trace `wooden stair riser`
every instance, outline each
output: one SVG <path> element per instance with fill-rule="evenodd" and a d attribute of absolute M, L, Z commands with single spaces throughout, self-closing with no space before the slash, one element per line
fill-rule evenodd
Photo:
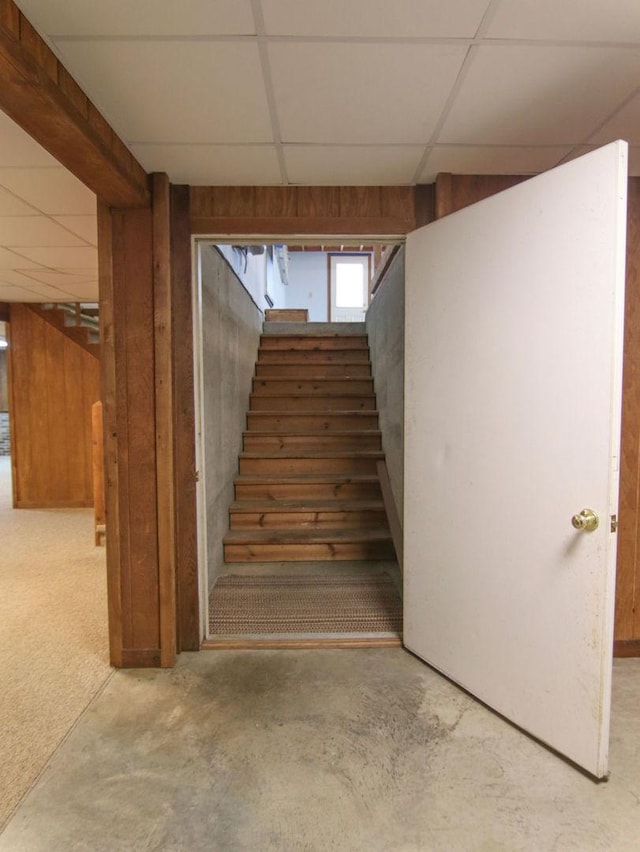
<path fill-rule="evenodd" d="M 297 434 L 269 434 L 245 432 L 243 444 L 244 451 L 253 453 L 260 452 L 268 453 L 280 450 L 291 452 L 324 452 L 333 451 L 337 452 L 352 451 L 381 451 L 381 436 L 378 431 L 366 432 L 340 433 L 332 434 L 327 432 L 323 433 Z"/>
<path fill-rule="evenodd" d="M 264 393 L 284 394 L 315 393 L 322 395 L 333 394 L 373 394 L 373 379 L 323 379 L 319 380 L 293 379 L 253 379 L 253 392 L 257 394 Z"/>
<path fill-rule="evenodd" d="M 374 411 L 376 407 L 375 397 L 369 394 L 361 395 L 306 395 L 302 394 L 296 395 L 281 395 L 251 394 L 250 401 L 250 411 L 319 411 L 323 412 L 340 411 Z"/>
<path fill-rule="evenodd" d="M 356 542 L 321 544 L 286 543 L 270 544 L 224 544 L 225 562 L 239 562 L 324 561 L 363 560 L 390 560 L 395 559 L 394 545 L 390 542 Z"/>
<path fill-rule="evenodd" d="M 323 500 L 380 500 L 382 496 L 379 481 L 374 480 L 343 482 L 307 482 L 302 479 L 297 482 L 280 482 L 272 479 L 264 482 L 254 482 L 248 483 L 236 482 L 234 491 L 236 500 L 296 500 L 300 501 Z"/>
<path fill-rule="evenodd" d="M 265 322 L 308 322 L 308 309 L 267 309 L 265 312 Z"/>
<path fill-rule="evenodd" d="M 346 510 L 294 511 L 285 511 L 253 512 L 230 509 L 230 526 L 231 530 L 288 529 L 340 529 L 359 530 L 371 528 L 384 529 L 388 528 L 386 516 L 384 508 L 377 509 L 344 511 Z"/>
<path fill-rule="evenodd" d="M 257 379 L 299 379 L 312 380 L 320 378 L 369 378 L 371 374 L 371 366 L 369 362 L 353 363 L 314 364 L 310 363 L 263 363 L 257 362 L 255 373 Z"/>
<path fill-rule="evenodd" d="M 258 364 L 281 364 L 294 363 L 321 364 L 370 363 L 369 351 L 364 349 L 341 349 L 321 351 L 291 349 L 287 350 L 267 349 L 259 349 Z"/>
<path fill-rule="evenodd" d="M 326 432 L 352 430 L 378 430 L 378 415 L 376 411 L 371 412 L 345 413 L 337 412 L 327 416 L 325 412 L 307 413 L 289 413 L 263 411 L 259 412 L 247 412 L 247 427 L 249 431 L 269 431 L 280 432 L 301 431 Z"/>
<path fill-rule="evenodd" d="M 260 336 L 260 351 L 274 350 L 279 351 L 316 351 L 345 350 L 360 350 L 368 352 L 368 340 L 366 335 L 356 335 L 352 336 L 346 335 L 322 336 L 302 335 L 298 336 L 269 334 Z"/>
<path fill-rule="evenodd" d="M 330 475 L 334 474 L 342 476 L 351 475 L 376 475 L 376 464 L 381 455 L 375 454 L 371 457 L 364 456 L 328 457 L 261 457 L 255 458 L 240 456 L 239 470 L 241 475 L 270 476 L 303 476 L 313 474 Z"/>

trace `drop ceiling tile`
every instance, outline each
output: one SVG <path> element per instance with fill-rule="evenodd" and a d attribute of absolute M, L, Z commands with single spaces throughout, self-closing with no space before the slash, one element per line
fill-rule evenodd
<path fill-rule="evenodd" d="M 39 263 L 29 260 L 22 255 L 22 251 L 13 251 L 0 247 L 0 270 L 27 269 L 36 269 L 40 267 Z"/>
<path fill-rule="evenodd" d="M 31 276 L 31 270 L 18 271 L 11 269 L 0 269 L 0 280 L 6 285 L 19 286 L 28 288 L 31 287 L 36 283 Z"/>
<path fill-rule="evenodd" d="M 97 215 L 85 215 L 83 216 L 54 216 L 53 219 L 63 227 L 75 234 L 83 240 L 93 245 L 97 245 Z"/>
<path fill-rule="evenodd" d="M 2 275 L 0 272 L 0 301 L 11 302 L 30 302 L 34 303 L 41 302 L 42 298 L 33 290 L 21 287 L 2 284 Z"/>
<path fill-rule="evenodd" d="M 83 215 L 96 214 L 96 199 L 94 194 L 88 189 L 73 175 L 63 167 L 42 169 L 14 168 L 0 168 L 0 186 L 9 190 L 29 204 L 46 214 L 68 214 Z"/>
<path fill-rule="evenodd" d="M 517 145 L 569 145 L 583 142 L 606 115 L 636 88 L 640 72 L 640 53 L 623 48 L 529 46 L 499 45 L 479 47 L 438 139 L 439 142 Z"/>
<path fill-rule="evenodd" d="M 346 3 L 341 0 L 262 0 L 266 30 L 269 35 L 319 36 L 422 37 L 471 37 L 475 35 L 488 4 L 488 0 L 395 0 L 350 0 Z"/>
<path fill-rule="evenodd" d="M 56 246 L 81 246 L 87 243 L 46 216 L 40 215 L 36 216 L 0 217 L 0 245 L 10 248 L 17 248 L 39 246 L 45 247 Z"/>
<path fill-rule="evenodd" d="M 18 4 L 29 19 L 40 31 L 50 35 L 196 35 L 252 34 L 255 30 L 249 0 L 182 0 L 178 2 L 163 2 L 160 10 L 158 0 L 111 0 L 107 3 L 88 2 L 84 0 L 19 0 Z"/>
<path fill-rule="evenodd" d="M 272 142 L 271 126 L 257 45 L 253 43 L 217 43 L 178 41 L 105 41 L 97 42 L 72 41 L 60 43 L 66 63 L 96 105 L 126 142 L 255 142 Z"/>
<path fill-rule="evenodd" d="M 68 301 L 75 300 L 74 295 L 71 291 L 60 289 L 62 288 L 53 287 L 36 282 L 32 282 L 27 289 L 37 295 L 40 301 Z"/>
<path fill-rule="evenodd" d="M 32 217 L 39 212 L 11 193 L 0 187 L 0 217 L 23 216 L 30 216 Z M 0 148 L 2 143 L 2 131 L 0 127 Z"/>
<path fill-rule="evenodd" d="M 71 270 L 76 269 L 97 268 L 97 249 L 88 247 L 70 247 L 66 248 L 56 247 L 22 248 L 21 253 L 28 259 L 39 264 L 60 270 L 65 269 Z"/>
<path fill-rule="evenodd" d="M 624 139 L 632 145 L 640 145 L 640 93 L 638 93 L 609 121 L 595 134 L 591 137 L 590 142 L 603 144 L 620 139 Z"/>
<path fill-rule="evenodd" d="M 536 174 L 554 167 L 571 149 L 566 146 L 529 148 L 525 147 L 455 146 L 436 146 L 431 152 L 420 180 L 421 183 L 432 183 L 440 172 L 449 172 L 455 174 Z"/>
<path fill-rule="evenodd" d="M 259 146 L 195 145 L 155 145 L 133 144 L 132 149 L 135 156 L 148 172 L 159 171 L 167 172 L 172 182 L 194 185 L 258 185 L 277 184 L 282 182 L 276 150 L 272 145 Z"/>
<path fill-rule="evenodd" d="M 640 4 L 635 0 L 616 0 L 612 2 L 598 2 L 578 0 L 518 0 L 499 4 L 487 30 L 486 36 L 492 38 L 536 39 L 605 42 L 640 42 Z"/>
<path fill-rule="evenodd" d="M 48 285 L 66 291 L 70 291 L 76 287 L 91 284 L 96 280 L 96 269 L 82 270 L 75 269 L 67 271 L 60 271 L 41 268 L 39 269 L 25 271 L 22 275 L 23 280 L 12 282 L 17 284 L 20 283 L 27 285 L 23 278 L 27 278 L 30 282 L 32 286 L 34 282 Z"/>
<path fill-rule="evenodd" d="M 36 168 L 51 166 L 59 166 L 58 162 L 3 112 L 0 109 L 0 138 L 3 142 L 0 146 L 0 168 L 7 166 Z"/>
<path fill-rule="evenodd" d="M 298 184 L 361 185 L 407 184 L 412 182 L 417 167 L 424 150 L 423 146 L 356 147 L 285 146 L 285 158 L 289 181 Z"/>
<path fill-rule="evenodd" d="M 466 48 L 455 46 L 407 44 L 276 43 L 269 47 L 277 108 L 283 141 L 290 143 L 310 142 L 321 143 L 427 143 L 464 59 Z M 420 80 L 426 81 L 424 85 L 415 85 Z"/>
<path fill-rule="evenodd" d="M 92 283 L 82 285 L 78 285 L 70 292 L 73 297 L 73 301 L 90 302 L 97 302 L 99 299 L 99 286 L 97 280 Z"/>

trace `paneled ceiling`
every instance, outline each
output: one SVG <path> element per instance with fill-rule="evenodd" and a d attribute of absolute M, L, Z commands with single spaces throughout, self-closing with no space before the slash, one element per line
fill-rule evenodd
<path fill-rule="evenodd" d="M 630 143 L 631 174 L 640 175 L 640 2 L 636 0 L 301 0 L 181 0 L 180 4 L 150 0 L 17 0 L 20 7 L 148 171 L 166 171 L 175 184 L 408 184 L 433 182 L 437 173 L 538 173 L 621 136 Z M 16 133 L 4 119 L 0 124 L 0 297 L 7 287 L 29 287 L 24 278 L 55 288 L 95 281 L 95 228 L 86 217 L 90 198 L 45 155 L 31 145 L 6 147 L 3 139 Z M 46 190 L 49 181 L 69 181 L 68 199 L 64 189 Z"/>

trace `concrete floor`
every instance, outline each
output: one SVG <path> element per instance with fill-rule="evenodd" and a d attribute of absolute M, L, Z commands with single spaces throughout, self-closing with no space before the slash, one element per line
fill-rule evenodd
<path fill-rule="evenodd" d="M 0 838 L 1 852 L 156 850 L 189 852 L 366 850 L 370 852 L 444 850 L 564 852 L 568 850 L 629 852 L 640 849 L 640 660 L 615 661 L 610 782 L 598 785 L 487 710 L 402 649 L 362 651 L 207 652 L 182 655 L 175 670 L 117 671 L 67 738 Z"/>

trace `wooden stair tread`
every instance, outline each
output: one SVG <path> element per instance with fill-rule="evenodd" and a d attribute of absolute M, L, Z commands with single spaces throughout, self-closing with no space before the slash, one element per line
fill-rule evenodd
<path fill-rule="evenodd" d="M 392 539 L 388 528 L 343 529 L 329 529 L 301 528 L 293 530 L 262 529 L 256 530 L 233 530 L 227 533 L 224 538 L 224 544 L 243 544 L 247 543 L 274 544 L 300 543 L 311 544 L 326 544 L 346 542 L 367 542 L 388 541 Z"/>
<path fill-rule="evenodd" d="M 342 459 L 349 458 L 361 458 L 380 459 L 385 457 L 383 451 L 373 450 L 351 451 L 350 450 L 330 451 L 274 450 L 261 452 L 241 452 L 238 457 L 246 459 L 277 459 L 314 458 L 323 459 L 338 458 Z"/>
<path fill-rule="evenodd" d="M 368 341 L 368 337 L 365 332 L 361 332 L 343 334 L 333 331 L 315 331 L 311 334 L 283 332 L 272 332 L 267 334 L 261 333 L 261 341 L 266 339 L 271 340 L 281 340 L 296 341 L 298 340 L 311 341 L 315 339 L 347 339 L 364 341 Z"/>
<path fill-rule="evenodd" d="M 380 510 L 384 508 L 383 500 L 354 500 L 349 501 L 329 500 L 281 500 L 277 501 L 263 500 L 253 500 L 235 501 L 230 505 L 230 510 L 236 512 L 260 513 L 283 512 L 335 512 Z"/>
<path fill-rule="evenodd" d="M 287 417 L 298 417 L 303 416 L 326 417 L 361 416 L 368 416 L 377 415 L 377 409 L 373 409 L 364 411 L 360 409 L 346 409 L 338 411 L 333 410 L 323 411 L 304 409 L 293 411 L 289 409 L 274 409 L 268 410 L 252 411 L 248 412 L 252 417 L 256 415 Z M 363 396 L 371 396 L 367 394 Z M 350 394 L 347 396 L 354 396 Z"/>
<path fill-rule="evenodd" d="M 313 473 L 309 474 L 295 474 L 285 476 L 273 474 L 240 474 L 235 477 L 234 483 L 238 484 L 265 483 L 282 483 L 286 484 L 305 483 L 324 483 L 337 484 L 357 482 L 378 483 L 379 481 L 378 476 L 374 474 L 322 474 Z"/>
<path fill-rule="evenodd" d="M 329 432 L 326 430 L 270 430 L 244 430 L 243 436 L 252 438 L 271 437 L 301 437 L 316 438 L 335 437 L 339 438 L 348 437 L 362 437 L 381 436 L 381 430 L 377 429 L 343 430 L 337 430 Z"/>
<path fill-rule="evenodd" d="M 294 393 L 285 391 L 262 391 L 258 394 L 252 391 L 251 396 L 271 397 L 296 398 L 310 397 L 317 398 L 363 397 L 370 398 L 374 396 L 373 391 L 350 391 L 340 392 L 340 391 L 320 393 L 316 391 L 306 391 L 296 390 Z"/>

